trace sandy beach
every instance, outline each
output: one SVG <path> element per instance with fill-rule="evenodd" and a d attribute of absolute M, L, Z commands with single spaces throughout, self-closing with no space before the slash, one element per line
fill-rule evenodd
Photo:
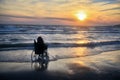
<path fill-rule="evenodd" d="M 27 62 L 0 62 L 0 79 L 3 80 L 119 80 L 120 78 L 120 50 L 115 51 L 105 52 L 104 52 L 100 54 L 96 55 L 81 57 L 73 58 L 63 59 L 59 59 L 55 61 L 49 61 L 45 66 L 47 67 L 38 67 L 33 64 L 35 63 Z"/>

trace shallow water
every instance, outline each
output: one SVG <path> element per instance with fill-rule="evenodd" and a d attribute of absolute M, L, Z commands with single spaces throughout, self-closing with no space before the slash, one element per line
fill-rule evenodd
<path fill-rule="evenodd" d="M 70 58 L 60 59 L 52 61 L 48 61 L 43 67 L 42 65 L 44 64 L 37 62 L 38 63 L 33 63 L 28 61 L 28 62 L 9 62 L 0 62 L 0 78 L 4 80 L 12 79 L 13 80 L 22 80 L 26 79 L 31 80 L 37 79 L 44 80 L 78 80 L 91 80 L 89 79 L 96 80 L 119 80 L 120 78 L 120 60 L 119 55 L 120 57 L 120 51 L 110 51 L 112 52 L 107 52 L 92 56 L 79 57 L 75 58 Z M 27 58 L 26 60 L 28 60 Z"/>

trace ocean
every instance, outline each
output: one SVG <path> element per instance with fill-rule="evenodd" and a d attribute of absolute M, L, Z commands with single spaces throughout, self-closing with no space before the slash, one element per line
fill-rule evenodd
<path fill-rule="evenodd" d="M 44 40 L 45 42 L 48 46 L 48 51 L 50 58 L 51 62 L 53 60 L 65 59 L 72 58 L 89 56 L 101 54 L 103 52 L 113 51 L 116 50 L 120 50 L 120 27 L 118 26 L 95 26 L 83 27 L 79 26 L 57 25 L 0 25 L 0 62 L 28 62 L 32 59 L 31 58 L 30 56 L 34 48 L 33 43 L 35 38 L 36 40 L 38 36 L 41 36 Z"/>

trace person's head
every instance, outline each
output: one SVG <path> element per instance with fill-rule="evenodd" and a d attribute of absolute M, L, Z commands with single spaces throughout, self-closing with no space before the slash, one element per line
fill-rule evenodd
<path fill-rule="evenodd" d="M 38 37 L 37 40 L 38 43 L 44 43 L 44 42 L 42 38 L 43 37 Z"/>

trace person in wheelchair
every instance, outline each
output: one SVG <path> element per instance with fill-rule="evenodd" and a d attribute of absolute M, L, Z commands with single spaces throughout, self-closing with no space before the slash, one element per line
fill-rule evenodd
<path fill-rule="evenodd" d="M 48 56 L 47 53 L 47 46 L 44 42 L 42 37 L 38 37 L 37 39 L 37 43 L 35 39 L 34 42 L 35 54 L 40 55 L 38 56 L 43 58 L 44 56 Z"/>

